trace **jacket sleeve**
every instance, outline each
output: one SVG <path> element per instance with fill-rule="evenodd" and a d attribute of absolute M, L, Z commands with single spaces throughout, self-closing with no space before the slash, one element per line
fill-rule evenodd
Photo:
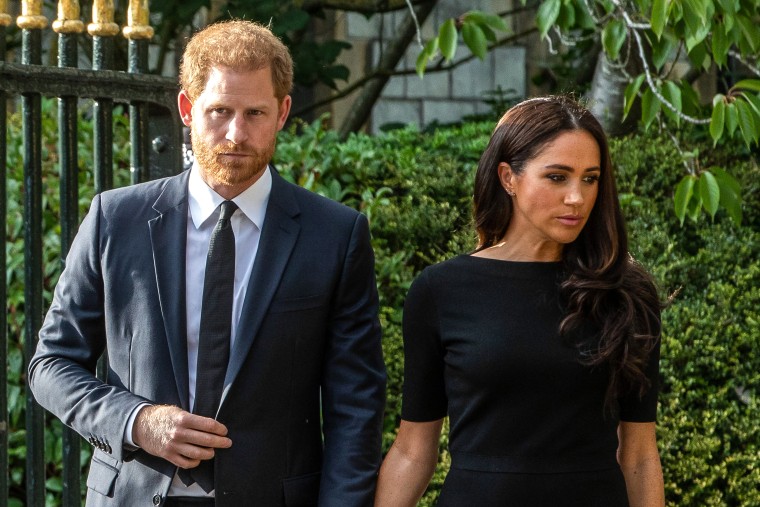
<path fill-rule="evenodd" d="M 85 438 L 94 446 L 118 460 L 123 460 L 123 438 L 127 419 L 132 410 L 145 400 L 121 388 L 106 384 L 95 376 L 97 362 L 106 348 L 105 309 L 100 244 L 101 198 L 96 195 L 67 256 L 65 267 L 56 286 L 52 303 L 39 334 L 39 341 L 29 366 L 29 384 L 36 401 Z"/>
<path fill-rule="evenodd" d="M 385 398 L 386 376 L 382 354 L 380 325 L 378 318 L 378 297 L 374 271 L 374 256 L 371 246 L 367 219 L 359 214 L 354 223 L 339 283 L 331 311 L 322 385 L 324 448 L 324 458 L 319 501 L 319 506 L 369 506 L 373 504 L 377 474 L 381 460 L 381 440 Z"/>

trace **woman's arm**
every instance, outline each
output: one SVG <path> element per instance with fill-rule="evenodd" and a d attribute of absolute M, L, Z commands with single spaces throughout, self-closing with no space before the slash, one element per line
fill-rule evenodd
<path fill-rule="evenodd" d="M 648 423 L 620 422 L 618 429 L 619 444 L 618 453 L 618 461 L 624 474 L 629 501 L 631 507 L 665 507 L 663 475 L 656 441 L 655 422 Z"/>
<path fill-rule="evenodd" d="M 375 500 L 375 507 L 414 507 L 422 496 L 434 472 L 438 457 L 439 442 L 443 419 L 430 422 L 409 422 L 402 419 L 397 436 L 382 464 L 379 475 Z"/>

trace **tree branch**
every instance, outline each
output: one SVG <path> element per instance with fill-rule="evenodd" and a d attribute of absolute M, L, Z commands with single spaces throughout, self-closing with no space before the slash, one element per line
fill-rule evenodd
<path fill-rule="evenodd" d="M 345 97 L 362 87 L 371 80 L 382 77 L 389 78 L 416 74 L 416 69 L 388 70 L 377 69 L 373 72 L 365 76 L 327 98 L 309 105 L 292 113 L 292 116 L 300 116 Z M 447 65 L 444 65 L 444 61 L 442 57 L 436 65 L 426 70 L 426 74 L 445 72 L 451 71 L 477 57 L 471 54 Z M 536 32 L 538 28 L 534 27 L 519 33 L 509 36 L 499 40 L 488 47 L 488 51 L 509 44 Z"/>
<path fill-rule="evenodd" d="M 397 30 L 397 36 L 392 40 L 380 59 L 377 69 L 382 72 L 367 82 L 361 94 L 354 103 L 344 123 L 340 129 L 340 138 L 346 138 L 350 132 L 359 130 L 369 117 L 372 109 L 388 80 L 392 71 L 404 55 L 406 50 L 416 33 L 416 24 L 414 16 L 408 14 Z M 417 10 L 417 21 L 422 24 L 437 4 L 437 0 L 433 0 L 420 5 Z"/>

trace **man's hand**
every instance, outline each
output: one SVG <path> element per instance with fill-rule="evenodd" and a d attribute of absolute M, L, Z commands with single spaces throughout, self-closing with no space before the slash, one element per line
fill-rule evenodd
<path fill-rule="evenodd" d="M 214 448 L 228 448 L 233 444 L 227 436 L 227 427 L 215 420 L 187 412 L 176 406 L 158 405 L 144 407 L 137 413 L 132 432 L 133 442 L 150 454 L 163 458 L 182 468 L 193 468 L 198 466 L 201 460 L 214 458 Z"/>

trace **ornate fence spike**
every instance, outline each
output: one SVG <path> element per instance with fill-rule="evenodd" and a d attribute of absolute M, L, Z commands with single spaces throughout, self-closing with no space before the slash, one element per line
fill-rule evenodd
<path fill-rule="evenodd" d="M 10 15 L 7 11 L 7 0 L 0 0 L 0 26 L 8 26 L 12 23 L 12 19 Z"/>
<path fill-rule="evenodd" d="M 24 0 L 22 3 L 22 15 L 17 18 L 17 26 L 22 29 L 42 29 L 48 26 L 48 19 L 42 15 L 42 0 Z"/>
<path fill-rule="evenodd" d="M 92 16 L 93 22 L 88 25 L 87 29 L 89 34 L 93 36 L 108 37 L 114 36 L 119 33 L 119 28 L 118 24 L 114 23 L 114 9 L 113 0 L 94 0 L 92 8 Z"/>
<path fill-rule="evenodd" d="M 154 35 L 154 30 L 149 23 L 149 13 L 148 0 L 130 0 L 128 11 L 128 25 L 124 27 L 123 34 L 126 38 L 131 40 L 144 39 L 149 39 Z"/>
<path fill-rule="evenodd" d="M 82 33 L 84 30 L 84 24 L 80 19 L 80 8 L 78 0 L 59 0 L 58 5 L 58 18 L 53 22 L 52 27 L 54 31 L 60 34 L 75 33 Z"/>

